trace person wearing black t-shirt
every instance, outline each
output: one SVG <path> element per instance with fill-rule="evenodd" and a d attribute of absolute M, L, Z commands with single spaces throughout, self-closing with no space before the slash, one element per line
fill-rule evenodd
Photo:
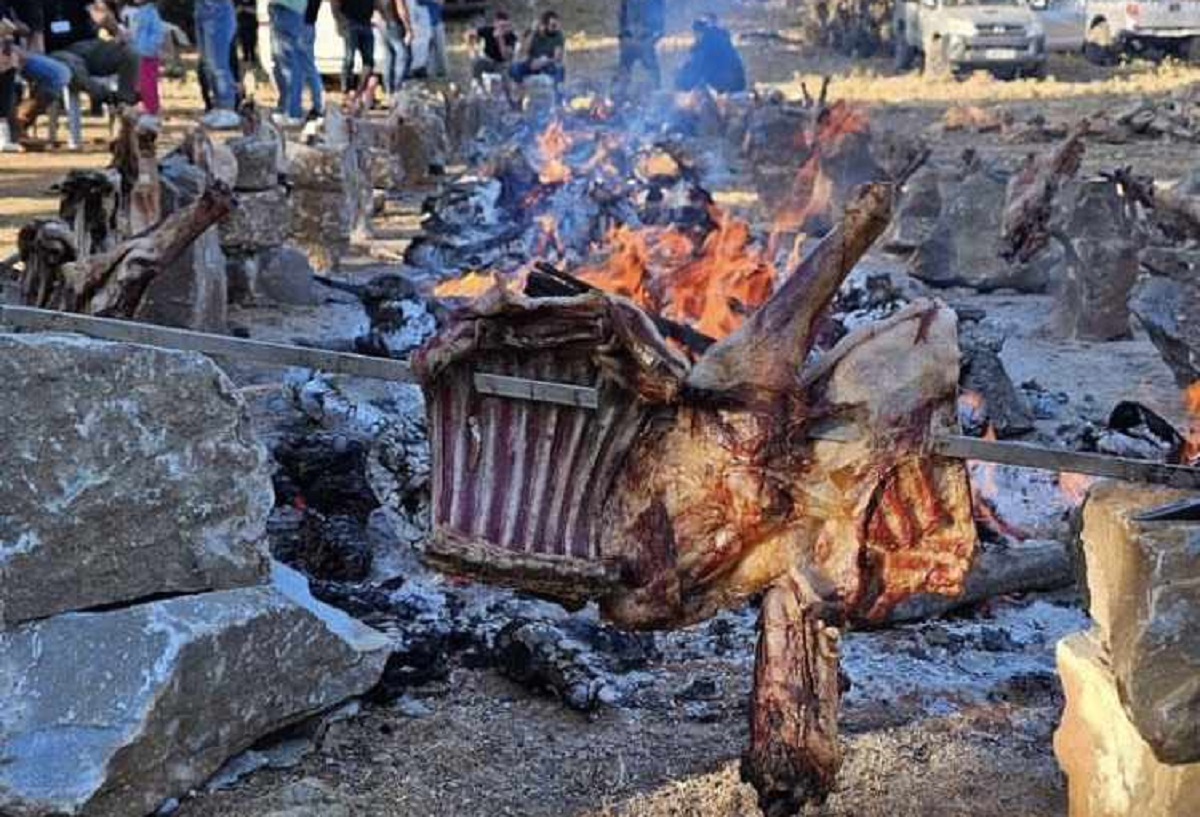
<path fill-rule="evenodd" d="M 344 42 L 344 53 L 342 71 L 342 92 L 348 94 L 365 87 L 374 70 L 374 31 L 372 25 L 372 19 L 375 9 L 375 0 L 333 0 L 334 9 L 337 16 Z M 360 84 L 355 73 L 355 55 L 361 55 L 363 79 Z"/>
<path fill-rule="evenodd" d="M 526 77 L 536 74 L 548 75 L 554 78 L 556 85 L 561 84 L 565 77 L 564 59 L 565 39 L 558 14 L 553 11 L 547 11 L 541 16 L 538 27 L 526 34 L 524 47 L 525 59 L 514 63 L 511 70 L 511 76 L 518 82 L 522 82 Z"/>
<path fill-rule="evenodd" d="M 72 70 L 72 87 L 87 93 L 95 103 L 109 101 L 113 96 L 107 86 L 93 79 L 97 76 L 118 75 L 117 102 L 134 103 L 138 98 L 137 89 L 140 61 L 136 53 L 124 42 L 116 38 L 103 40 L 99 36 L 99 27 L 102 23 L 112 34 L 117 35 L 117 21 L 111 13 L 88 0 L 45 0 L 41 7 L 44 24 L 45 51 L 53 58 L 67 65 Z"/>
<path fill-rule="evenodd" d="M 492 23 L 475 29 L 468 34 L 468 42 L 473 56 L 472 67 L 472 75 L 476 81 L 480 81 L 485 73 L 507 75 L 519 41 L 513 29 L 509 15 L 500 9 L 494 13 Z"/>

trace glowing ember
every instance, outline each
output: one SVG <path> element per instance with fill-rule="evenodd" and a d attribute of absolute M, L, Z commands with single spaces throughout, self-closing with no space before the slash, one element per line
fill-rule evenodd
<path fill-rule="evenodd" d="M 571 169 L 565 162 L 565 154 L 571 146 L 571 138 L 566 132 L 561 121 L 556 119 L 548 125 L 545 131 L 537 139 L 539 156 L 542 162 L 538 180 L 545 185 L 563 184 L 570 181 L 572 177 Z"/>
<path fill-rule="evenodd" d="M 1200 381 L 1197 381 L 1187 388 L 1184 394 L 1184 402 L 1189 418 L 1187 437 L 1183 452 L 1183 459 L 1186 464 L 1196 464 L 1200 459 Z"/>

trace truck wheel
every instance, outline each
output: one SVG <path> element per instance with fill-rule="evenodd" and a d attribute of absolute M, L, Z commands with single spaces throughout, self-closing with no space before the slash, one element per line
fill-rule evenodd
<path fill-rule="evenodd" d="M 944 40 L 936 39 L 928 42 L 924 50 L 924 75 L 931 78 L 941 79 L 951 76 L 951 65 L 946 52 L 946 44 Z"/>
<path fill-rule="evenodd" d="M 1044 61 L 1028 69 L 1023 72 L 1025 77 L 1037 80 L 1045 80 L 1048 74 L 1048 62 Z"/>
<path fill-rule="evenodd" d="M 908 70 L 912 67 L 915 57 L 915 50 L 908 42 L 903 32 L 899 32 L 894 45 L 894 66 L 897 72 L 904 72 Z"/>

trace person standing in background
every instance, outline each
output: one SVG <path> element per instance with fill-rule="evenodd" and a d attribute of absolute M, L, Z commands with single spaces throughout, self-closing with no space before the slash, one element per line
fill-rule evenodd
<path fill-rule="evenodd" d="M 269 8 L 275 79 L 280 98 L 279 108 L 282 114 L 282 125 L 293 126 L 303 123 L 302 93 L 307 74 L 305 55 L 306 25 L 305 16 L 308 6 L 308 0 L 271 0 Z"/>
<path fill-rule="evenodd" d="M 168 32 L 154 0 L 132 0 L 122 11 L 123 22 L 128 31 L 130 44 L 140 60 L 138 92 L 141 104 L 147 114 L 156 117 L 160 114 L 159 77 L 161 64 L 160 60 Z"/>
<path fill-rule="evenodd" d="M 334 9 L 343 38 L 342 92 L 345 96 L 350 97 L 361 91 L 365 91 L 375 68 L 374 51 L 374 30 L 372 24 L 375 8 L 375 0 L 332 0 Z M 355 73 L 356 54 L 361 57 L 362 71 L 361 83 Z"/>
<path fill-rule="evenodd" d="M 310 90 L 311 104 L 308 116 L 309 120 L 319 119 L 324 116 L 324 89 L 322 77 L 316 63 L 315 50 L 316 26 L 323 0 L 308 0 L 304 16 L 303 49 L 302 59 L 304 71 L 302 85 Z"/>
<path fill-rule="evenodd" d="M 240 126 L 240 119 L 235 111 L 237 86 L 230 63 L 236 27 L 236 15 L 232 0 L 195 0 L 194 8 L 197 44 L 202 60 L 202 69 L 206 77 L 213 107 L 200 121 L 207 127 L 217 129 L 234 129 Z"/>
<path fill-rule="evenodd" d="M 244 81 L 245 71 L 253 71 L 257 81 L 265 83 L 266 77 L 258 52 L 258 20 L 255 0 L 235 0 L 236 16 L 236 47 L 239 52 L 240 77 L 238 81 Z"/>
<path fill-rule="evenodd" d="M 640 62 L 648 73 L 656 88 L 661 85 L 661 75 L 656 46 L 665 33 L 665 0 L 621 0 L 619 12 L 619 63 L 616 80 L 616 95 L 622 98 L 626 94 L 635 63 Z"/>
<path fill-rule="evenodd" d="M 384 22 L 384 38 L 385 52 L 383 81 L 385 90 L 390 98 L 398 92 L 407 73 L 409 54 L 409 45 L 412 39 L 412 23 L 407 0 L 377 0 L 377 7 Z"/>
<path fill-rule="evenodd" d="M 428 60 L 428 76 L 438 78 L 445 78 L 448 73 L 447 47 L 444 20 L 444 0 L 417 0 L 428 12 L 430 24 L 429 53 Z"/>

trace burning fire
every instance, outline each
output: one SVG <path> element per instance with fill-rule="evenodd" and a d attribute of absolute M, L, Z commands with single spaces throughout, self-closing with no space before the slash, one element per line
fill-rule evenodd
<path fill-rule="evenodd" d="M 638 163 L 638 172 L 643 178 L 650 179 L 660 178 L 673 179 L 679 177 L 681 170 L 680 165 L 674 157 L 664 151 L 655 151 L 642 157 Z"/>
<path fill-rule="evenodd" d="M 539 156 L 542 162 L 538 180 L 545 185 L 565 184 L 571 180 L 572 172 L 565 160 L 565 156 L 572 144 L 571 139 L 565 130 L 561 121 L 555 118 L 537 138 Z"/>
<path fill-rule="evenodd" d="M 774 288 L 776 272 L 763 253 L 755 247 L 749 225 L 712 207 L 709 214 L 717 226 L 701 239 L 672 227 L 631 228 L 625 225 L 612 230 L 605 244 L 611 249 L 605 263 L 576 272 L 580 278 L 608 292 L 627 297 L 644 308 L 677 321 L 688 323 L 704 334 L 719 340 L 739 328 L 747 315 L 767 300 Z"/>
<path fill-rule="evenodd" d="M 462 277 L 445 281 L 435 286 L 434 295 L 440 298 L 476 298 L 498 286 L 513 287 L 513 282 L 493 272 L 470 272 Z"/>
<path fill-rule="evenodd" d="M 1184 463 L 1191 465 L 1200 461 L 1200 380 L 1189 386 L 1184 393 L 1184 403 L 1189 420 L 1187 436 L 1182 455 Z"/>
<path fill-rule="evenodd" d="M 797 149 L 809 157 L 799 169 L 784 204 L 777 214 L 773 228 L 773 238 L 782 234 L 809 230 L 808 224 L 815 220 L 828 220 L 835 204 L 835 178 L 826 171 L 827 160 L 841 151 L 849 139 L 870 135 L 869 120 L 864 112 L 839 100 L 822 113 L 815 128 L 810 132 L 803 132 L 797 136 Z"/>

